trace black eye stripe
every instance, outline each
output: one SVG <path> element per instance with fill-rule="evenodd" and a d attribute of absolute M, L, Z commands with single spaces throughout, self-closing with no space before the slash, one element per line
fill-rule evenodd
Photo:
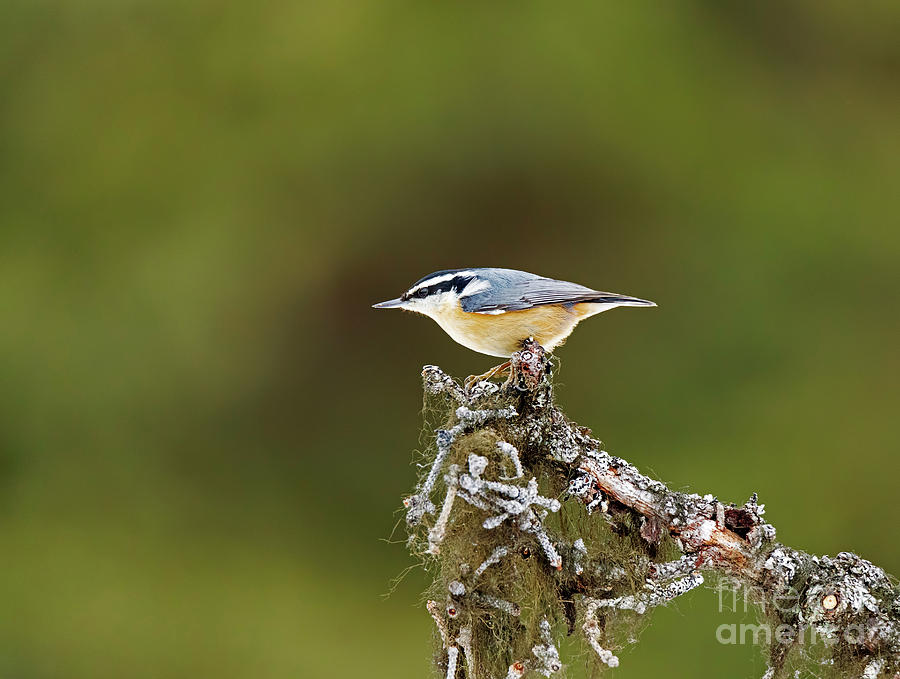
<path fill-rule="evenodd" d="M 404 299 L 417 298 L 425 298 L 432 295 L 452 291 L 458 294 L 475 278 L 472 276 L 456 276 L 454 278 L 419 289 L 412 293 L 408 292 L 403 296 Z"/>

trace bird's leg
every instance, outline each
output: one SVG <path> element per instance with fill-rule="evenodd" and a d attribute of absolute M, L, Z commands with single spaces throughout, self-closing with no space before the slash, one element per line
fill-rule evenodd
<path fill-rule="evenodd" d="M 492 368 L 484 374 L 476 376 L 468 376 L 465 382 L 465 389 L 468 391 L 476 384 L 481 381 L 489 380 L 509 369 L 511 365 L 511 361 L 507 361 Z"/>

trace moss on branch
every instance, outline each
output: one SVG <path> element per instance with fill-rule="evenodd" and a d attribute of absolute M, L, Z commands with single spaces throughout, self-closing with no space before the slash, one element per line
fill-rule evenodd
<path fill-rule="evenodd" d="M 736 579 L 752 590 L 765 607 L 771 623 L 783 631 L 769 643 L 767 679 L 785 675 L 788 657 L 806 654 L 800 641 L 808 629 L 828 641 L 827 676 L 900 677 L 900 595 L 895 582 L 876 566 L 847 552 L 833 558 L 813 556 L 777 543 L 755 494 L 743 505 L 723 504 L 714 496 L 679 493 L 640 473 L 633 465 L 604 451 L 588 430 L 570 421 L 554 403 L 549 362 L 541 346 L 530 342 L 512 358 L 511 378 L 503 387 L 483 381 L 466 390 L 434 365 L 423 369 L 426 409 L 441 421 L 434 438 L 434 452 L 414 492 L 406 501 L 410 551 L 422 558 L 434 576 L 426 597 L 436 628 L 435 666 L 447 678 L 485 679 L 539 674 L 549 677 L 565 671 L 556 641 L 563 634 L 581 633 L 599 669 L 618 666 L 617 650 L 634 640 L 649 611 L 702 584 L 704 571 Z"/>

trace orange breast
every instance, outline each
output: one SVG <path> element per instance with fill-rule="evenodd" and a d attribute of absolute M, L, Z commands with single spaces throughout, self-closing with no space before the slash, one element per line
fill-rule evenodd
<path fill-rule="evenodd" d="M 508 357 L 520 348 L 524 340 L 532 337 L 549 351 L 563 342 L 579 320 L 591 314 L 578 308 L 585 305 L 577 305 L 572 310 L 556 305 L 546 305 L 525 310 L 508 312 L 495 315 L 463 312 L 461 307 L 433 316 L 440 326 L 457 342 L 478 352 L 500 357 Z"/>

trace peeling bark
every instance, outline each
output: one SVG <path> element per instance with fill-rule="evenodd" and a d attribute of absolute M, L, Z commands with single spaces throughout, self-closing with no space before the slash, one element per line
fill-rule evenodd
<path fill-rule="evenodd" d="M 517 475 L 529 478 L 529 460 L 548 460 L 568 488 L 567 499 L 583 501 L 587 511 L 610 517 L 615 510 L 632 512 L 641 518 L 639 534 L 652 548 L 667 534 L 672 538 L 683 556 L 673 562 L 649 564 L 644 592 L 615 596 L 615 581 L 586 580 L 584 542 L 564 545 L 544 529 L 543 518 L 560 504 L 540 496 L 533 478 L 527 485 L 482 480 L 487 458 L 470 456 L 468 474 L 453 465 L 447 476 L 447 493 L 438 525 L 430 531 L 429 554 L 436 554 L 451 514 L 451 503 L 462 501 L 485 513 L 484 528 L 506 521 L 537 540 L 550 568 L 561 572 L 556 575 L 565 624 L 571 630 L 575 628 L 575 599 L 584 619 L 585 637 L 603 662 L 615 667 L 619 659 L 600 644 L 601 612 L 610 608 L 639 612 L 667 601 L 702 583 L 701 572 L 716 572 L 744 583 L 772 605 L 779 622 L 799 636 L 808 628 L 832 642 L 832 662 L 853 668 L 855 677 L 900 677 L 900 594 L 893 580 L 872 563 L 845 551 L 833 557 L 811 555 L 776 542 L 776 529 L 764 520 L 764 508 L 753 494 L 743 505 L 723 504 L 714 496 L 682 493 L 642 474 L 634 465 L 605 451 L 589 430 L 572 423 L 554 403 L 547 356 L 539 345 L 529 343 L 511 359 L 511 379 L 501 388 L 483 381 L 467 392 L 436 366 L 423 369 L 426 394 L 447 393 L 458 405 L 456 427 L 438 432 L 438 455 L 422 486 L 406 503 L 411 527 L 436 509 L 429 496 L 455 438 L 501 421 L 508 440 L 496 444 L 502 452 L 514 458 Z M 548 675 L 562 667 L 551 651 L 549 622 L 543 621 L 536 659 L 523 659 L 510 666 L 510 675 L 531 669 Z M 770 664 L 765 677 L 780 677 L 791 643 L 774 643 L 770 649 Z M 498 544 L 475 573 L 483 573 L 522 546 Z M 457 663 L 452 630 L 441 629 L 444 647 L 452 648 L 452 671 L 472 673 Z M 479 409 L 479 405 L 505 395 L 513 406 Z M 466 642 L 471 640 L 472 630 L 465 626 Z M 454 580 L 458 592 L 466 588 Z"/>

